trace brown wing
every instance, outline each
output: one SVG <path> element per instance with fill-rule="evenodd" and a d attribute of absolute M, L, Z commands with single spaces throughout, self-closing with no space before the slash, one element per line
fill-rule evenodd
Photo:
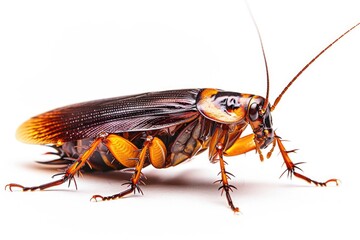
<path fill-rule="evenodd" d="M 94 137 L 103 132 L 112 133 L 153 130 L 167 127 L 190 121 L 200 115 L 196 109 L 196 98 L 201 89 L 185 89 L 183 90 L 175 90 L 147 93 L 135 95 L 98 100 L 71 105 L 53 110 L 34 117 L 23 123 L 17 130 L 17 138 L 23 142 L 37 144 L 59 144 L 70 141 L 73 141 L 85 138 Z"/>

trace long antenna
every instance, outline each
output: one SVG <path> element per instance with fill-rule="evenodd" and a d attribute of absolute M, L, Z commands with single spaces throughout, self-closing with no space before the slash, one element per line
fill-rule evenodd
<path fill-rule="evenodd" d="M 264 61 L 264 63 L 266 71 L 266 78 L 267 82 L 266 95 L 265 101 L 263 106 L 261 110 L 264 114 L 269 103 L 269 99 L 270 83 L 269 71 L 267 61 L 263 43 L 259 29 L 251 10 L 247 1 L 245 1 L 247 7 L 252 20 L 257 32 L 258 36 L 261 46 L 262 53 Z"/>
<path fill-rule="evenodd" d="M 336 39 L 332 42 L 326 47 L 310 61 L 298 72 L 295 76 L 287 85 L 276 99 L 274 103 L 271 108 L 271 111 L 274 111 L 275 108 L 281 99 L 282 97 L 289 88 L 298 78 L 313 62 L 317 59 L 334 44 L 355 28 L 360 25 L 360 22 L 359 22 L 349 29 Z"/>

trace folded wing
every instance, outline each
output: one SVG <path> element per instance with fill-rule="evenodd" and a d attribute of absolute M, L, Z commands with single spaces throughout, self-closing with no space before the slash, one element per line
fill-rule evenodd
<path fill-rule="evenodd" d="M 146 131 L 169 127 L 175 125 L 190 121 L 200 115 L 196 109 L 196 98 L 201 89 L 185 89 L 183 90 L 175 90 L 147 93 L 135 95 L 98 100 L 75 104 L 53 110 L 34 117 L 23 123 L 17 130 L 17 138 L 23 142 L 35 144 L 60 144 L 64 142 L 73 141 L 85 138 L 97 137 L 101 132 L 116 133 L 138 131 Z"/>

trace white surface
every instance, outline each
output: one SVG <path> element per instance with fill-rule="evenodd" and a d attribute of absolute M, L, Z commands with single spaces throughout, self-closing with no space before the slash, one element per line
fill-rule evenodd
<path fill-rule="evenodd" d="M 238 189 L 231 195 L 242 213 L 234 215 L 212 181 L 217 180 L 218 165 L 209 164 L 204 153 L 191 162 L 175 168 L 163 170 L 146 169 L 147 185 L 142 188 L 146 196 L 132 196 L 116 201 L 93 203 L 88 200 L 94 194 L 112 194 L 121 190 L 127 176 L 117 173 L 88 174 L 77 180 L 79 191 L 65 185 L 47 191 L 29 193 L 0 191 L 1 239 L 35 238 L 40 239 L 126 239 L 136 237 L 183 239 L 187 237 L 234 239 L 343 239 L 358 239 L 359 194 L 358 119 L 359 94 L 360 28 L 342 40 L 306 71 L 285 96 L 272 116 L 279 136 L 292 141 L 285 144 L 289 149 L 300 148 L 297 154 L 291 155 L 294 161 L 306 161 L 305 174 L 319 180 L 335 177 L 343 181 L 340 187 L 317 188 L 310 186 L 300 180 L 277 179 L 283 170 L 281 157 L 276 153 L 262 164 L 254 153 L 228 159 L 228 170 L 237 176 L 232 182 Z M 265 95 L 265 74 L 256 32 L 243 1 L 200 1 L 172 1 L 63 1 L 56 3 L 45 1 L 1 1 L 0 13 L 1 151 L 0 187 L 10 182 L 32 185 L 48 182 L 56 171 L 44 169 L 33 162 L 41 158 L 42 148 L 17 142 L 14 136 L 17 126 L 29 117 L 53 108 L 76 102 L 149 91 L 183 88 L 210 87 Z M 359 1 L 260 1 L 249 1 L 263 38 L 270 68 L 272 101 L 298 70 L 327 44 L 359 20 Z"/>

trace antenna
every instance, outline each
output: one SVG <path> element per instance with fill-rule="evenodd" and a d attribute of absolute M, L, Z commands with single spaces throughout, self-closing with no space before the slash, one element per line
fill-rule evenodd
<path fill-rule="evenodd" d="M 269 100 L 270 82 L 269 71 L 267 61 L 263 43 L 260 32 L 254 17 L 247 1 L 245 1 L 247 7 L 252 20 L 257 32 L 258 36 L 261 46 L 262 53 L 264 61 L 264 63 L 266 71 L 266 77 L 267 85 L 266 92 L 266 96 L 264 104 L 261 110 L 262 114 L 263 113 L 265 112 L 267 107 L 269 104 Z"/>
<path fill-rule="evenodd" d="M 360 22 L 353 26 L 332 42 L 319 53 L 310 61 L 298 72 L 295 76 L 287 85 L 276 99 L 274 103 L 271 108 L 271 111 L 274 111 L 275 108 L 281 99 L 282 97 L 289 88 L 298 78 L 313 62 L 317 59 L 334 44 L 355 28 L 360 25 Z"/>

